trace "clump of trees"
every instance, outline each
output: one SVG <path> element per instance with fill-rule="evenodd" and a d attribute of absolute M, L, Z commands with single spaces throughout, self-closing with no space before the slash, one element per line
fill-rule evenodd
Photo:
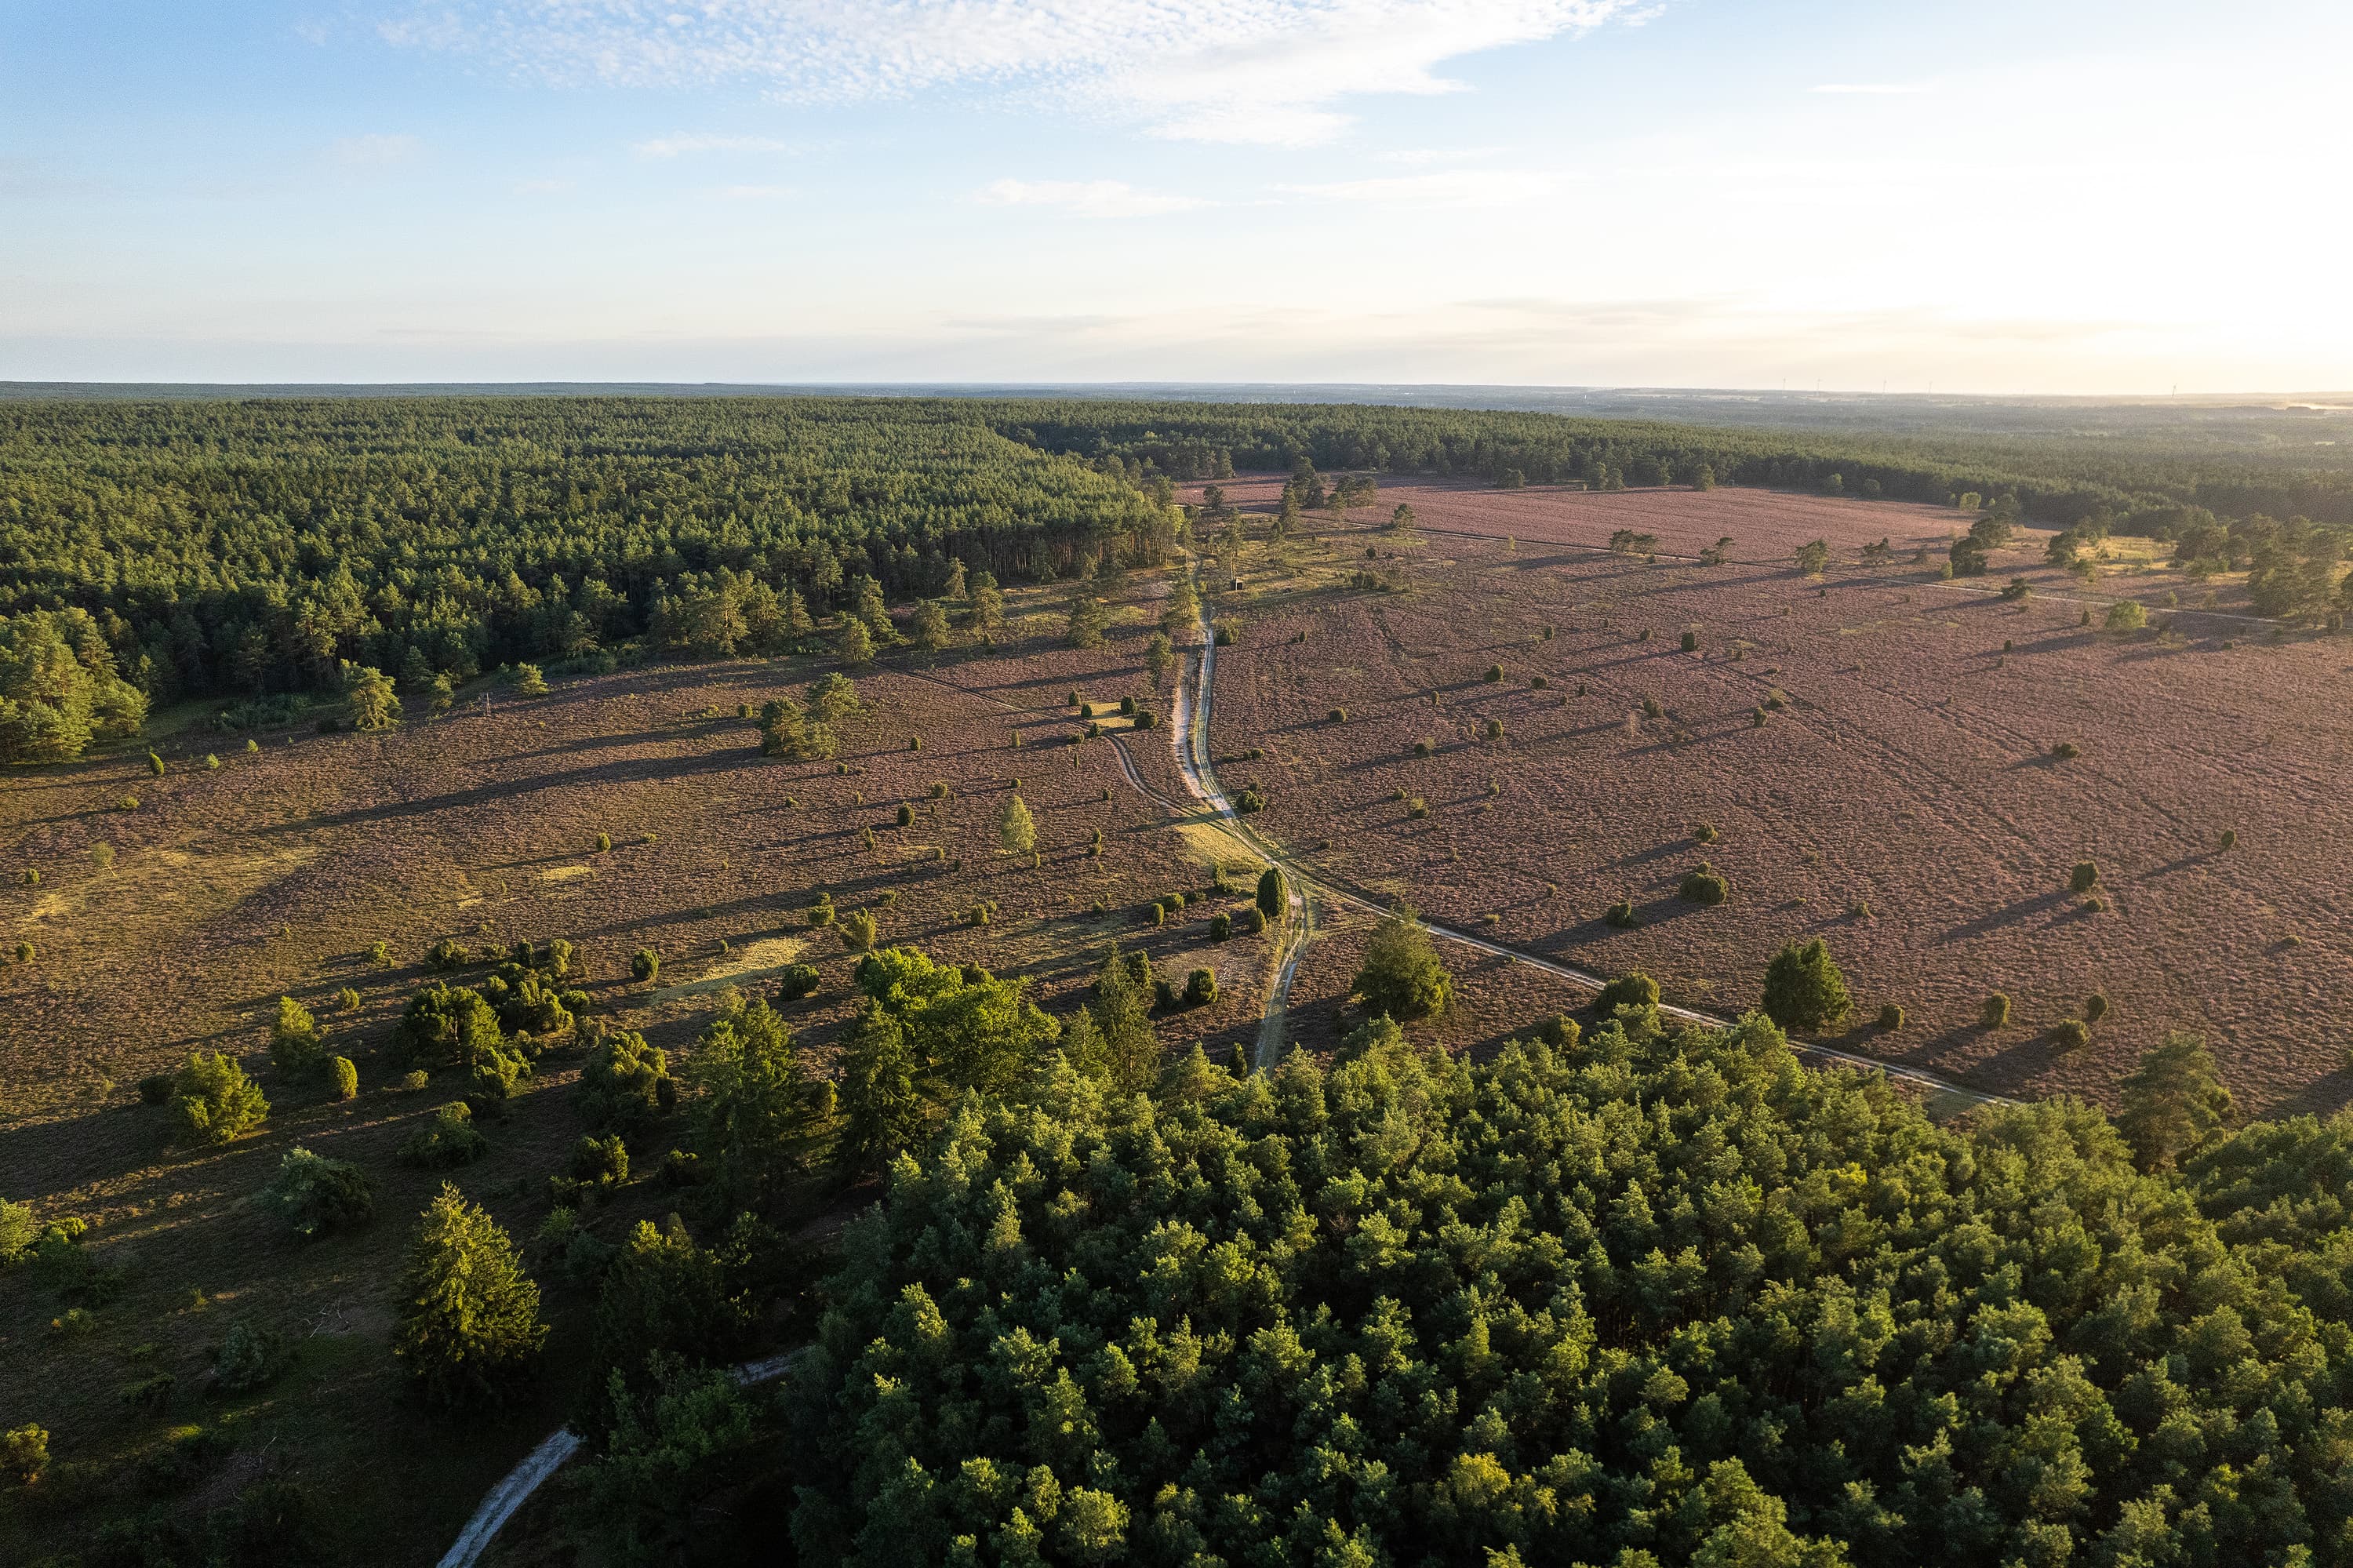
<path fill-rule="evenodd" d="M 1393 906 L 1375 927 L 1350 995 L 1370 1014 L 1405 1022 L 1442 1013 L 1451 1001 L 1451 980 L 1412 907 L 1400 902 Z"/>
<path fill-rule="evenodd" d="M 1817 938 L 1801 944 L 1787 943 L 1767 964 L 1761 1003 L 1764 1013 L 1782 1029 L 1811 1032 L 1838 1024 L 1852 1009 L 1852 999 L 1841 972 L 1821 938 Z"/>

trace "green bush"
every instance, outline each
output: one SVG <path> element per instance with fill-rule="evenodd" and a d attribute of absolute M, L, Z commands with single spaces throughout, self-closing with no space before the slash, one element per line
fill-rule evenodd
<path fill-rule="evenodd" d="M 1685 875 L 1679 886 L 1678 895 L 1686 901 L 1708 906 L 1720 906 L 1729 897 L 1729 882 L 1705 862 L 1702 862 Z"/>
<path fill-rule="evenodd" d="M 276 1378 L 288 1358 L 282 1339 L 269 1329 L 241 1320 L 231 1325 L 220 1345 L 214 1351 L 206 1381 L 209 1391 L 221 1397 L 237 1397 L 259 1391 Z"/>
<path fill-rule="evenodd" d="M 630 960 L 630 971 L 634 980 L 641 984 L 652 984 L 658 980 L 661 959 L 652 948 L 639 948 Z"/>
<path fill-rule="evenodd" d="M 1981 1008 L 1981 1024 L 1989 1029 L 2005 1027 L 2009 1022 L 2011 1005 L 2010 998 L 2006 994 L 1996 992 L 1987 997 Z"/>
<path fill-rule="evenodd" d="M 1243 919 L 1245 932 L 1257 936 L 1265 930 L 1269 922 L 1263 910 L 1252 906 L 1245 913 Z"/>
<path fill-rule="evenodd" d="M 1783 1030 L 1814 1031 L 1838 1024 L 1849 1012 L 1852 1002 L 1841 973 L 1819 937 L 1800 945 L 1794 942 L 1784 946 L 1769 962 L 1763 987 L 1762 1010 Z"/>
<path fill-rule="evenodd" d="M 417 1131 L 412 1134 L 399 1148 L 396 1158 L 403 1164 L 429 1170 L 448 1169 L 471 1163 L 489 1152 L 489 1140 L 473 1124 L 472 1109 L 465 1101 L 452 1101 L 438 1107 Z"/>
<path fill-rule="evenodd" d="M 271 1027 L 269 1046 L 273 1068 L 287 1076 L 307 1076 L 323 1066 L 325 1054 L 313 1014 L 289 996 L 279 998 L 276 1017 Z"/>
<path fill-rule="evenodd" d="M 625 1183 L 630 1168 L 626 1145 L 617 1133 L 602 1137 L 584 1136 L 575 1143 L 569 1156 L 566 1173 L 572 1181 L 607 1191 Z"/>
<path fill-rule="evenodd" d="M 2062 741 L 2051 747 L 2051 755 L 2055 758 L 2061 760 L 2070 760 L 2077 758 L 2082 755 L 2080 747 L 2074 742 Z"/>
<path fill-rule="evenodd" d="M 777 991 L 778 1000 L 786 1001 L 797 1001 L 815 993 L 821 984 L 821 974 L 813 965 L 795 964 L 785 969 L 779 978 Z"/>
<path fill-rule="evenodd" d="M 42 1478 L 49 1465 L 49 1435 L 47 1429 L 32 1423 L 0 1432 L 0 1473 L 19 1485 L 30 1486 Z"/>
<path fill-rule="evenodd" d="M 1190 971 L 1186 984 L 1185 998 L 1187 1004 L 1196 1006 L 1212 1004 L 1217 1000 L 1218 989 L 1214 970 L 1208 968 L 1199 968 Z"/>
<path fill-rule="evenodd" d="M 2227 829 L 2222 831 L 2219 836 L 2219 846 L 2225 851 L 2235 848 L 2238 841 L 2238 834 L 2235 829 Z"/>
<path fill-rule="evenodd" d="M 1698 638 L 1696 632 L 1692 630 L 1686 630 L 1682 633 L 1680 641 L 1681 651 L 1687 652 L 1695 652 L 1698 647 Z"/>
<path fill-rule="evenodd" d="M 1327 722 L 1335 725 L 1343 725 L 1347 721 L 1348 714 L 1344 707 L 1335 706 L 1327 712 Z"/>
<path fill-rule="evenodd" d="M 2104 993 L 2094 992 L 2085 999 L 2083 1008 L 2083 1020 L 2087 1024 L 2095 1024 L 2106 1016 L 2110 1009 L 2110 1002 Z"/>
<path fill-rule="evenodd" d="M 1884 1031 L 1899 1031 L 1905 1026 L 1905 1011 L 1901 1005 L 1890 1002 L 1883 1005 L 1879 1014 L 1879 1027 Z"/>
<path fill-rule="evenodd" d="M 1710 823 L 1703 821 L 1694 828 L 1692 834 L 1694 841 L 1702 844 L 1708 844 L 1717 842 L 1719 835 L 1718 831 Z"/>
<path fill-rule="evenodd" d="M 895 816 L 897 826 L 903 829 L 913 825 L 915 815 L 913 807 L 902 802 L 897 809 Z"/>
<path fill-rule="evenodd" d="M 347 1101 L 356 1097 L 358 1091 L 358 1076 L 355 1065 L 347 1056 L 336 1055 L 329 1060 L 329 1074 L 334 1098 L 340 1101 Z"/>
<path fill-rule="evenodd" d="M 1488 683 L 1498 683 L 1504 678 L 1504 672 L 1501 664 L 1490 664 L 1482 678 Z"/>
<path fill-rule="evenodd" d="M 2079 895 L 2092 890 L 2098 884 L 2099 874 L 2096 863 L 2087 860 L 2077 863 L 2072 870 L 2069 881 L 2070 891 Z"/>
<path fill-rule="evenodd" d="M 2127 632 L 2137 631 L 2145 628 L 2147 620 L 2146 608 L 2137 601 L 2126 599 L 2112 604 L 2105 614 L 2105 627 L 2108 631 Z"/>
<path fill-rule="evenodd" d="M 1594 1003 L 1595 1011 L 1604 1018 L 1609 1017 L 1620 1007 L 1646 1008 L 1656 1005 L 1661 995 L 1657 981 L 1644 972 L 1630 971 L 1605 984 L 1598 993 Z"/>
<path fill-rule="evenodd" d="M 1545 1044 L 1558 1050 L 1572 1051 L 1577 1049 L 1582 1038 L 1582 1028 L 1575 1019 L 1561 1013 L 1546 1020 L 1537 1030 L 1538 1038 Z"/>
<path fill-rule="evenodd" d="M 267 1098 L 234 1059 L 221 1054 L 193 1053 L 174 1076 L 172 1112 L 181 1140 L 194 1144 L 220 1143 L 231 1140 L 262 1123 L 270 1112 Z"/>
<path fill-rule="evenodd" d="M 1451 1001 L 1451 980 L 1411 906 L 1399 903 L 1377 925 L 1351 992 L 1368 1014 L 1405 1022 L 1443 1012 Z"/>
<path fill-rule="evenodd" d="M 326 1159 L 299 1146 L 283 1155 L 276 1176 L 259 1196 L 259 1202 L 301 1239 L 313 1241 L 333 1231 L 364 1224 L 374 1217 L 374 1185 L 366 1174 L 354 1163 Z"/>
<path fill-rule="evenodd" d="M 2051 1031 L 2051 1039 L 2054 1049 L 2062 1054 L 2080 1049 L 2090 1042 L 2089 1027 L 2080 1020 L 2063 1020 Z"/>
<path fill-rule="evenodd" d="M 1430 738 L 1422 738 L 1415 741 L 1412 747 L 1412 754 L 1419 758 L 1427 758 L 1434 753 L 1434 744 Z"/>
<path fill-rule="evenodd" d="M 1208 927 L 1211 940 L 1223 942 L 1231 935 L 1231 920 L 1229 915 L 1221 911 L 1212 916 Z"/>
<path fill-rule="evenodd" d="M 1610 906 L 1604 916 L 1605 923 L 1613 927 L 1622 929 L 1632 929 L 1641 924 L 1633 903 L 1630 897 Z"/>
<path fill-rule="evenodd" d="M 427 954 L 427 965 L 428 969 L 442 971 L 450 971 L 467 967 L 472 960 L 471 950 L 455 939 L 445 938 L 434 945 Z"/>

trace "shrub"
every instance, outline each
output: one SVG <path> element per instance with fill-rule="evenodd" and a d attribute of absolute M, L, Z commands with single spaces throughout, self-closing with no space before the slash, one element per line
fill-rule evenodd
<path fill-rule="evenodd" d="M 466 1201 L 454 1186 L 445 1184 L 414 1233 L 397 1294 L 399 1314 L 393 1337 L 393 1352 L 416 1378 L 427 1402 L 445 1407 L 495 1400 L 504 1393 L 539 1350 L 548 1331 L 539 1319 L 539 1289 L 522 1270 L 509 1236 L 482 1209 Z"/>
<path fill-rule="evenodd" d="M 1605 984 L 1597 995 L 1594 1005 L 1596 1012 L 1604 1018 L 1609 1017 L 1620 1007 L 1644 1008 L 1657 1005 L 1661 992 L 1656 981 L 1645 973 L 1638 970 L 1629 972 Z"/>
<path fill-rule="evenodd" d="M 1134 716 L 1134 727 L 1138 730 L 1151 730 L 1156 727 L 1159 716 L 1153 710 L 1139 708 Z"/>
<path fill-rule="evenodd" d="M 2053 1048 L 2058 1052 L 2066 1053 L 2080 1049 L 2089 1043 L 2090 1033 L 2088 1026 L 2080 1020 L 2063 1020 L 2055 1025 L 2050 1033 Z"/>
<path fill-rule="evenodd" d="M 1762 1010 L 1783 1030 L 1816 1030 L 1839 1023 L 1850 1012 L 1851 999 L 1842 974 L 1819 938 L 1802 944 L 1788 943 L 1769 962 L 1763 987 Z"/>
<path fill-rule="evenodd" d="M 1642 700 L 1641 710 L 1645 717 L 1654 719 L 1663 716 L 1663 709 L 1655 698 L 1647 696 Z"/>
<path fill-rule="evenodd" d="M 1342 725 L 1347 721 L 1348 715 L 1345 708 L 1335 706 L 1328 711 L 1327 721 L 1335 725 Z"/>
<path fill-rule="evenodd" d="M 840 939 L 848 951 L 863 953 L 871 950 L 875 944 L 878 933 L 878 922 L 871 911 L 859 910 L 842 919 L 839 932 Z"/>
<path fill-rule="evenodd" d="M 902 829 L 910 827 L 914 823 L 914 811 L 910 804 L 902 803 L 896 810 L 896 824 Z"/>
<path fill-rule="evenodd" d="M 1186 984 L 1185 1000 L 1188 1005 L 1207 1005 L 1216 1001 L 1218 991 L 1217 982 L 1213 969 L 1200 968 L 1190 971 Z"/>
<path fill-rule="evenodd" d="M 1434 750 L 1433 742 L 1427 738 L 1419 739 L 1413 744 L 1412 752 L 1417 758 L 1426 758 L 1431 756 Z"/>
<path fill-rule="evenodd" d="M 599 1190 L 609 1190 L 628 1181 L 629 1163 L 625 1143 L 617 1133 L 602 1137 L 584 1136 L 575 1145 L 568 1159 L 567 1174 L 570 1179 Z"/>
<path fill-rule="evenodd" d="M 1484 723 L 1484 737 L 1492 741 L 1501 739 L 1504 734 L 1504 726 L 1500 719 L 1491 717 Z"/>
<path fill-rule="evenodd" d="M 356 1097 L 358 1091 L 358 1076 L 355 1065 L 349 1057 L 338 1054 L 330 1059 L 329 1069 L 334 1097 L 339 1101 L 347 1101 Z"/>
<path fill-rule="evenodd" d="M 2226 851 L 2235 848 L 2238 839 L 2238 834 L 2235 829 L 2226 829 L 2221 832 L 2218 841 L 2220 848 Z"/>
<path fill-rule="evenodd" d="M 195 1144 L 227 1142 L 261 1123 L 269 1116 L 269 1103 L 235 1059 L 217 1053 L 192 1053 L 174 1077 L 173 1113 L 182 1140 Z"/>
<path fill-rule="evenodd" d="M 514 665 L 511 685 L 517 695 L 528 697 L 546 694 L 549 689 L 540 668 L 535 664 L 525 662 Z"/>
<path fill-rule="evenodd" d="M 2010 997 L 2003 993 L 1996 992 L 1988 996 L 1981 1007 L 1981 1024 L 1989 1029 L 2005 1027 L 2009 1022 L 2011 1005 Z"/>
<path fill-rule="evenodd" d="M 2098 884 L 2099 874 L 2095 863 L 2087 860 L 2077 863 L 2072 870 L 2068 885 L 2071 892 L 2080 894 L 2090 892 Z"/>
<path fill-rule="evenodd" d="M 1253 936 L 1264 931 L 1269 922 L 1264 911 L 1252 905 L 1244 914 L 1243 922 L 1245 931 Z"/>
<path fill-rule="evenodd" d="M 1407 801 L 1407 814 L 1409 820 L 1424 820 L 1430 815 L 1430 810 L 1426 801 L 1420 797 L 1411 797 Z"/>
<path fill-rule="evenodd" d="M 788 1001 L 800 1000 L 816 992 L 821 984 L 821 973 L 812 965 L 796 964 L 786 968 L 779 978 L 777 991 L 779 1000 Z"/>
<path fill-rule="evenodd" d="M 2105 619 L 2105 629 L 2110 631 L 2129 632 L 2144 630 L 2147 620 L 2146 609 L 2136 600 L 2119 600 L 2109 607 Z"/>
<path fill-rule="evenodd" d="M 1556 1049 L 1576 1050 L 1581 1040 L 1581 1028 L 1575 1019 L 1562 1013 L 1550 1018 L 1538 1027 L 1537 1035 L 1545 1044 Z"/>
<path fill-rule="evenodd" d="M 453 938 L 445 938 L 428 949 L 426 961 L 428 969 L 442 971 L 448 971 L 463 968 L 472 961 L 472 955 L 470 949 Z"/>
<path fill-rule="evenodd" d="M 1879 1027 L 1884 1031 L 1900 1031 L 1905 1025 L 1905 1011 L 1901 1005 L 1890 1002 L 1883 1005 L 1878 1017 Z"/>
<path fill-rule="evenodd" d="M 452 1101 L 438 1107 L 426 1123 L 405 1141 L 396 1155 L 400 1163 L 425 1169 L 448 1169 L 470 1163 L 488 1153 L 490 1141 L 473 1124 L 473 1112 L 465 1101 Z"/>
<path fill-rule="evenodd" d="M 650 948 L 640 948 L 630 959 L 630 970 L 633 980 L 641 984 L 651 984 L 658 979 L 660 964 L 659 955 Z"/>
<path fill-rule="evenodd" d="M 1219 647 L 1228 647 L 1232 645 L 1235 640 L 1233 632 L 1229 625 L 1220 624 L 1216 628 L 1213 639 L 1214 644 Z"/>
<path fill-rule="evenodd" d="M 1237 813 L 1242 815 L 1252 814 L 1263 809 L 1265 802 L 1264 798 L 1253 785 L 1241 789 L 1235 799 L 1234 804 Z"/>
<path fill-rule="evenodd" d="M 215 1351 L 206 1379 L 207 1391 L 223 1397 L 236 1397 L 256 1392 L 273 1381 L 285 1363 L 286 1352 L 282 1339 L 269 1329 L 240 1321 L 232 1325 Z"/>
<path fill-rule="evenodd" d="M 324 1054 L 312 1013 L 290 997 L 281 995 L 270 1033 L 269 1047 L 273 1068 L 290 1076 L 306 1075 L 322 1065 Z"/>
<path fill-rule="evenodd" d="M 429 1086 L 429 1075 L 422 1068 L 412 1070 L 405 1074 L 399 1081 L 401 1088 L 406 1092 L 420 1092 Z"/>
<path fill-rule="evenodd" d="M 364 1224 L 374 1217 L 374 1187 L 368 1176 L 354 1163 L 326 1159 L 299 1146 L 284 1154 L 276 1176 L 259 1195 L 259 1203 L 303 1240 L 315 1240 L 334 1230 Z"/>
<path fill-rule="evenodd" d="M 1698 638 L 1696 632 L 1692 630 L 1686 630 L 1681 634 L 1680 643 L 1681 651 L 1687 652 L 1695 652 L 1698 647 Z"/>
<path fill-rule="evenodd" d="M 1709 844 L 1717 842 L 1719 835 L 1718 832 L 1712 824 L 1703 821 L 1695 826 L 1692 832 L 1692 836 L 1696 842 L 1703 844 Z"/>
<path fill-rule="evenodd" d="M 1678 889 L 1679 896 L 1690 902 L 1708 906 L 1719 906 L 1725 901 L 1729 893 L 1728 881 L 1705 862 L 1702 862 L 1685 875 Z"/>
<path fill-rule="evenodd" d="M 2105 1018 L 2110 1010 L 2110 1002 L 2104 993 L 2094 992 L 2086 999 L 2083 1006 L 2083 1020 L 2087 1024 L 2095 1024 Z"/>
<path fill-rule="evenodd" d="M 1504 679 L 1504 672 L 1501 664 L 1491 664 L 1484 673 L 1482 678 L 1487 683 L 1498 683 Z"/>
<path fill-rule="evenodd" d="M 2061 760 L 2071 760 L 2081 757 L 2080 747 L 2074 743 L 2068 741 L 2063 741 L 2052 746 L 2051 754 L 2054 758 Z"/>
<path fill-rule="evenodd" d="M 35 944 L 28 940 L 20 940 L 14 950 L 15 960 L 20 964 L 29 964 L 36 960 L 37 953 Z"/>
<path fill-rule="evenodd" d="M 1221 942 L 1229 938 L 1231 932 L 1231 920 L 1229 915 L 1221 911 L 1212 916 L 1209 924 L 1209 935 L 1212 940 Z"/>
<path fill-rule="evenodd" d="M 1630 929 L 1641 924 L 1633 904 L 1630 897 L 1610 906 L 1604 916 L 1605 923 L 1615 928 Z"/>
<path fill-rule="evenodd" d="M 49 1465 L 49 1434 L 44 1427 L 28 1423 L 0 1434 L 0 1470 L 20 1485 L 30 1486 L 41 1478 Z"/>
<path fill-rule="evenodd" d="M 1279 867 L 1269 866 L 1259 878 L 1255 897 L 1255 906 L 1270 919 L 1280 919 L 1288 906 L 1288 891 L 1285 877 Z"/>
<path fill-rule="evenodd" d="M 1352 987 L 1352 995 L 1362 1002 L 1367 1013 L 1406 1022 L 1443 1012 L 1451 1000 L 1451 980 L 1411 906 L 1400 903 L 1393 906 L 1377 927 L 1367 946 L 1366 956 Z"/>

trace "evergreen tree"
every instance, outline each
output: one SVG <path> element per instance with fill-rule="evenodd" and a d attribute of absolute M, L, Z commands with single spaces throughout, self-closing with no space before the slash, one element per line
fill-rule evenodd
<path fill-rule="evenodd" d="M 936 653 L 950 645 L 951 634 L 947 617 L 936 601 L 927 599 L 919 602 L 912 620 L 912 639 L 915 647 L 927 653 Z"/>
<path fill-rule="evenodd" d="M 864 1003 L 843 1049 L 840 1090 L 841 1129 L 836 1157 L 846 1172 L 864 1172 L 881 1168 L 920 1139 L 925 1123 L 925 1106 L 916 1085 L 918 1066 L 901 1022 L 871 997 Z"/>
<path fill-rule="evenodd" d="M 539 1318 L 539 1287 L 523 1271 L 510 1238 L 484 1210 L 467 1201 L 455 1186 L 446 1183 L 422 1215 L 411 1240 L 396 1296 L 393 1349 L 428 1403 L 446 1408 L 499 1400 L 510 1393 L 535 1357 L 548 1331 Z"/>
<path fill-rule="evenodd" d="M 836 652 L 841 663 L 849 668 L 864 667 L 872 661 L 875 652 L 875 643 L 867 624 L 855 617 L 844 616 L 838 632 Z"/>
<path fill-rule="evenodd" d="M 1009 854 L 1030 854 L 1036 850 L 1036 837 L 1034 818 L 1019 793 L 1009 793 L 1000 811 L 997 827 L 1000 853 Z"/>
<path fill-rule="evenodd" d="M 1270 921 L 1280 921 L 1288 909 L 1288 888 L 1280 867 L 1269 866 L 1259 879 L 1255 897 L 1256 907 L 1263 913 Z"/>
<path fill-rule="evenodd" d="M 2231 1119 L 2234 1101 L 2200 1040 L 2187 1033 L 2172 1032 L 2144 1057 L 2138 1069 L 2124 1082 L 2117 1126 L 2143 1171 L 2166 1171 L 2213 1138 Z"/>
<path fill-rule="evenodd" d="M 1815 1031 L 1839 1023 L 1848 1013 L 1852 1003 L 1841 973 L 1819 937 L 1800 945 L 1793 942 L 1784 946 L 1769 962 L 1764 982 L 1762 1010 L 1777 1025 L 1787 1030 Z"/>
<path fill-rule="evenodd" d="M 700 1161 L 725 1210 L 773 1211 L 811 1160 L 810 1141 L 822 1128 L 822 1087 L 812 1076 L 786 1026 L 765 1001 L 743 1001 L 740 997 L 704 1030 L 687 1069 L 694 1090 L 693 1137 Z"/>
<path fill-rule="evenodd" d="M 1451 980 L 1429 938 L 1418 923 L 1418 914 L 1410 906 L 1395 904 L 1376 927 L 1350 994 L 1370 1013 L 1406 1022 L 1443 1012 L 1451 1000 Z"/>

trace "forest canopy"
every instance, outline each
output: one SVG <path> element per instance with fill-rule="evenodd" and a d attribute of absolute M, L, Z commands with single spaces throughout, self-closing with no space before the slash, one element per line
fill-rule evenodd
<path fill-rule="evenodd" d="M 1769 1022 L 1664 1031 L 1653 1008 L 1629 1008 L 1572 1045 L 1513 1044 L 1484 1066 L 1416 1049 L 1386 1020 L 1366 1025 L 1326 1071 L 1303 1056 L 1239 1081 L 1198 1056 L 1172 1069 L 1155 1102 L 1061 1069 L 1016 1100 L 966 1098 L 926 1158 L 898 1160 L 884 1203 L 851 1229 L 818 1339 L 782 1396 L 802 1561 L 965 1563 L 1663 1564 L 2337 1563 L 2353 1560 L 2353 1237 L 2342 1199 L 2353 1126 L 2308 1118 L 2137 1150 L 2096 1108 L 2063 1103 L 1989 1109 L 1969 1125 L 1939 1128 L 1878 1078 L 1801 1068 Z"/>

